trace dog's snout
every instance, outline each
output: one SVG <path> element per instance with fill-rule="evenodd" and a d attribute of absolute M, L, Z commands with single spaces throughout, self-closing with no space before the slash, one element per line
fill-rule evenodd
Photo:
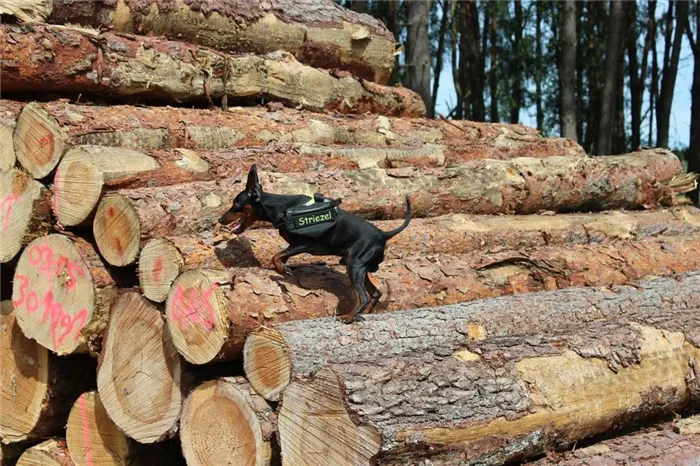
<path fill-rule="evenodd" d="M 227 225 L 231 223 L 236 220 L 236 215 L 231 212 L 232 211 L 228 211 L 218 219 L 218 222 L 223 225 Z"/>

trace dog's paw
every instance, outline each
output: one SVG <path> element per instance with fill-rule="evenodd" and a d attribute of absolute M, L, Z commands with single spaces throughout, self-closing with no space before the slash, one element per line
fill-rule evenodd
<path fill-rule="evenodd" d="M 346 324 L 350 324 L 354 322 L 359 322 L 363 320 L 363 318 L 352 313 L 348 313 L 350 314 L 339 315 L 338 318 L 341 322 Z"/>
<path fill-rule="evenodd" d="M 291 276 L 293 275 L 292 271 L 290 267 L 286 265 L 282 265 L 282 267 L 281 268 L 275 267 L 275 269 L 280 275 L 285 276 Z"/>

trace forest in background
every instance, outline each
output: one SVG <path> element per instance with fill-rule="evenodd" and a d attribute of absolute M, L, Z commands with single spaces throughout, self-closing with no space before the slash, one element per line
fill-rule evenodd
<path fill-rule="evenodd" d="M 404 49 L 397 57 L 397 65 L 391 80 L 391 84 L 401 84 L 420 93 L 433 117 L 442 73 L 447 69 L 453 73 L 454 95 L 444 117 L 495 122 L 520 123 L 521 110 L 534 107 L 536 126 L 544 135 L 561 135 L 575 139 L 591 154 L 621 154 L 642 146 L 668 147 L 673 95 L 675 91 L 683 41 L 687 41 L 694 57 L 689 147 L 672 148 L 688 163 L 689 170 L 700 173 L 700 65 L 697 59 L 700 49 L 699 7 L 697 1 L 526 1 L 384 0 L 380 1 L 340 0 L 344 6 L 382 19 Z"/>

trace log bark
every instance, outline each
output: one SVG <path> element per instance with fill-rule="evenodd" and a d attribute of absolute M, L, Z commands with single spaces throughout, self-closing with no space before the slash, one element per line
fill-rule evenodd
<path fill-rule="evenodd" d="M 82 394 L 74 404 L 71 411 L 66 428 L 66 439 L 71 456 L 76 466 L 113 466 L 124 465 L 143 466 L 156 464 L 171 465 L 185 465 L 176 442 L 168 441 L 153 445 L 144 445 L 134 441 L 123 434 L 110 418 L 101 401 L 100 396 L 96 390 Z"/>
<path fill-rule="evenodd" d="M 97 385 L 101 401 L 113 422 L 128 436 L 141 443 L 155 443 L 170 437 L 177 432 L 177 424 L 186 388 L 186 383 L 179 357 L 165 328 L 161 313 L 137 293 L 127 292 L 120 296 L 114 304 L 104 338 L 98 364 Z"/>
<path fill-rule="evenodd" d="M 19 325 L 26 336 L 59 355 L 64 355 L 79 352 L 96 352 L 95 347 L 107 323 L 109 308 L 116 295 L 116 281 L 91 244 L 81 238 L 52 234 L 37 239 L 30 243 L 20 256 L 14 277 L 12 298 L 16 309 Z"/>
<path fill-rule="evenodd" d="M 303 65 L 287 52 L 279 51 L 262 56 L 248 55 L 229 55 L 194 45 L 165 39 L 126 35 L 75 28 L 34 24 L 30 25 L 3 25 L 0 29 L 0 49 L 4 57 L 3 92 L 34 92 L 47 89 L 61 93 L 80 93 L 122 99 L 169 102 L 198 102 L 207 103 L 224 98 L 239 101 L 276 101 L 291 107 L 301 106 L 311 110 L 361 114 L 369 111 L 382 114 L 405 117 L 423 116 L 426 108 L 418 95 L 407 89 L 389 87 L 367 81 L 361 81 L 349 75 L 337 77 L 327 71 Z"/>
<path fill-rule="evenodd" d="M 6 263 L 14 259 L 22 248 L 36 238 L 48 233 L 52 226 L 52 221 L 50 198 L 50 192 L 40 183 L 19 169 L 12 168 L 8 171 L 0 172 L 0 230 L 2 237 L 0 244 L 0 262 Z"/>
<path fill-rule="evenodd" d="M 700 257 L 690 258 L 700 246 L 698 237 L 668 238 L 567 247 L 545 247 L 531 252 L 511 251 L 502 253 L 446 256 L 438 255 L 385 261 L 373 276 L 375 283 L 385 294 L 375 309 L 378 313 L 463 302 L 491 297 L 581 286 L 604 286 L 633 283 L 647 275 L 667 275 L 700 269 Z M 324 267 L 311 265 L 296 268 L 293 277 L 279 277 L 276 272 L 258 269 L 240 269 L 218 270 L 198 269 L 185 272 L 176 279 L 169 293 L 166 305 L 166 320 L 176 348 L 185 359 L 196 364 L 239 358 L 246 336 L 257 327 L 286 321 L 329 317 L 350 312 L 356 303 L 353 290 L 341 266 Z"/>
<path fill-rule="evenodd" d="M 118 2 L 96 1 L 85 4 L 64 0 L 55 1 L 47 22 L 58 24 L 77 24 L 119 32 L 161 36 L 205 46 L 226 52 L 260 54 L 284 50 L 293 54 L 300 62 L 320 68 L 345 70 L 363 79 L 385 84 L 391 75 L 394 64 L 395 38 L 379 20 L 344 8 L 328 0 L 313 3 L 297 0 L 275 0 L 271 2 L 231 0 L 212 2 L 190 2 L 174 0 L 142 2 L 131 0 L 123 0 Z"/>
<path fill-rule="evenodd" d="M 0 435 L 4 444 L 33 441 L 60 434 L 65 424 L 72 403 L 84 389 L 89 389 L 94 382 L 90 372 L 94 370 L 94 363 L 89 357 L 75 356 L 68 358 L 59 358 L 33 340 L 25 338 L 16 320 L 16 314 L 10 301 L 2 301 L 2 313 L 0 317 L 0 356 L 2 364 L 2 374 L 0 380 L 0 394 L 3 408 L 0 412 Z"/>
<path fill-rule="evenodd" d="M 16 121 L 21 111 L 24 104 L 20 102 L 4 99 L 0 99 L 0 171 L 7 171 L 14 167 L 16 163 L 16 156 L 13 141 L 13 135 L 16 125 Z"/>
<path fill-rule="evenodd" d="M 17 462 L 17 466 L 76 466 L 72 460 L 67 447 L 65 439 L 50 439 L 31 447 L 22 454 Z"/>
<path fill-rule="evenodd" d="M 677 424 L 669 423 L 642 429 L 640 431 L 624 434 L 573 450 L 551 454 L 546 458 L 526 463 L 530 466 L 587 466 L 592 464 L 607 465 L 632 464 L 647 465 L 674 465 L 691 464 L 700 457 L 700 432 L 696 431 L 687 432 L 682 429 L 678 429 Z M 698 423 L 697 416 L 692 416 L 678 421 L 681 425 L 688 422 Z"/>
<path fill-rule="evenodd" d="M 674 204 L 676 193 L 692 189 L 693 183 L 676 183 L 682 167 L 676 156 L 667 151 L 651 150 L 624 156 L 585 158 L 551 157 L 544 159 L 523 158 L 506 161 L 477 161 L 451 168 L 439 169 L 374 169 L 340 172 L 330 170 L 307 174 L 260 173 L 261 182 L 266 192 L 313 195 L 318 192 L 330 197 L 343 199 L 343 209 L 370 219 L 404 218 L 405 214 L 405 195 L 411 194 L 414 218 L 457 213 L 484 214 L 528 214 L 546 210 L 562 212 L 649 208 L 662 204 Z M 229 207 L 229 203 L 243 188 L 239 181 L 224 180 L 217 182 L 196 182 L 166 187 L 115 191 L 101 201 L 93 224 L 96 240 L 101 253 L 113 266 L 134 263 L 140 242 L 155 237 L 184 235 L 209 229 Z M 119 228 L 105 227 L 112 217 L 120 219 Z M 114 215 L 108 219 L 110 206 Z"/>
<path fill-rule="evenodd" d="M 247 464 L 255 466 L 267 466 L 279 460 L 278 446 L 274 436 L 276 429 L 276 417 L 274 412 L 264 399 L 255 393 L 243 377 L 227 377 L 205 382 L 192 391 L 185 402 L 182 413 L 181 424 L 181 436 L 182 450 L 189 466 L 206 466 L 221 463 L 223 457 L 231 464 Z"/>
<path fill-rule="evenodd" d="M 700 355 L 697 318 L 700 277 L 697 273 L 674 279 L 655 279 L 636 287 L 622 287 L 611 290 L 577 289 L 493 300 L 448 308 L 413 311 L 370 317 L 363 323 L 347 327 L 330 319 L 284 324 L 271 331 L 283 340 L 293 361 L 290 367 L 292 382 L 284 393 L 279 413 L 278 427 L 283 457 L 288 465 L 315 464 L 319 450 L 336 464 L 404 464 L 430 458 L 431 464 L 501 464 L 538 454 L 550 445 L 561 446 L 684 407 L 698 396 L 694 386 L 694 360 Z M 471 334 L 470 330 L 481 324 L 485 334 Z M 332 419 L 321 414 L 334 412 Z"/>
<path fill-rule="evenodd" d="M 428 254 L 462 255 L 478 256 L 506 251 L 525 251 L 535 248 L 603 243 L 624 239 L 638 239 L 660 236 L 700 235 L 700 210 L 691 207 L 641 212 L 609 212 L 598 214 L 537 215 L 519 216 L 473 216 L 454 214 L 428 219 L 414 219 L 403 233 L 393 238 L 385 252 L 385 259 L 389 260 Z M 181 272 L 200 268 L 221 269 L 236 267 L 270 267 L 273 255 L 286 247 L 286 243 L 275 229 L 254 229 L 240 236 L 205 231 L 197 234 L 149 240 L 140 251 L 138 268 L 141 290 L 146 297 L 155 302 L 164 302 L 173 282 Z M 304 255 L 290 260 L 290 264 L 301 263 L 306 264 L 322 261 L 337 262 L 337 258 Z M 388 231 L 398 227 L 401 221 L 375 221 L 377 228 Z"/>
<path fill-rule="evenodd" d="M 261 146 L 273 143 L 300 156 L 314 150 L 314 145 L 333 146 L 329 151 L 353 153 L 355 147 L 369 149 L 358 153 L 374 159 L 386 158 L 386 164 L 400 165 L 403 158 L 409 158 L 413 164 L 418 164 L 421 158 L 427 159 L 428 165 L 442 158 L 450 165 L 481 158 L 506 159 L 515 157 L 585 156 L 583 149 L 571 140 L 559 138 L 542 138 L 534 128 L 508 124 L 365 116 L 348 118 L 289 109 L 233 108 L 226 112 L 206 110 L 154 107 L 111 106 L 101 107 L 75 105 L 60 102 L 30 103 L 22 114 L 23 127 L 31 128 L 17 136 L 15 143 L 25 160 L 25 168 L 40 178 L 49 174 L 64 153 L 51 149 L 84 145 L 99 145 L 148 150 L 152 149 L 185 148 L 196 150 L 212 150 Z"/>

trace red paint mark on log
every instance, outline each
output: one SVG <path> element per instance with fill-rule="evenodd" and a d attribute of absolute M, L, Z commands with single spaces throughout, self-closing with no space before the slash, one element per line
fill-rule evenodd
<path fill-rule="evenodd" d="M 117 251 L 117 252 L 122 258 L 124 255 L 124 251 L 123 246 L 120 239 L 119 238 L 115 238 L 115 247 Z"/>
<path fill-rule="evenodd" d="M 16 202 L 20 200 L 20 196 L 13 194 L 11 194 L 6 196 L 0 200 L 0 215 L 2 227 L 2 230 L 5 230 L 9 225 L 10 220 L 13 206 Z"/>
<path fill-rule="evenodd" d="M 159 283 L 162 281 L 163 263 L 163 257 L 159 256 L 156 260 L 152 273 L 152 278 L 155 283 Z"/>
<path fill-rule="evenodd" d="M 94 466 L 92 455 L 92 449 L 88 419 L 87 414 L 86 397 L 84 393 L 79 399 L 79 408 L 82 426 L 82 430 L 84 447 L 84 452 L 86 464 L 88 466 Z"/>
<path fill-rule="evenodd" d="M 108 210 L 108 216 L 110 217 L 114 217 L 115 214 L 113 206 L 112 208 L 111 206 Z"/>
<path fill-rule="evenodd" d="M 210 300 L 218 285 L 215 283 L 203 291 L 199 288 L 190 288 L 186 290 L 180 285 L 176 288 L 173 298 L 173 319 L 181 328 L 191 325 L 203 324 L 208 331 L 214 329 L 216 316 Z"/>

